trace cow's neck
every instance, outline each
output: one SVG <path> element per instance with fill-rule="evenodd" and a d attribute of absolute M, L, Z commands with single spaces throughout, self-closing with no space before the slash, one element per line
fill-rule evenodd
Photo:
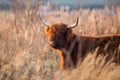
<path fill-rule="evenodd" d="M 74 65 L 76 65 L 77 61 L 78 48 L 78 46 L 79 46 L 77 37 L 74 35 L 73 34 L 73 38 L 72 36 L 70 43 L 69 44 L 69 50 L 68 50 L 71 55 L 71 59 L 72 59 Z"/>
<path fill-rule="evenodd" d="M 62 50 L 62 54 L 64 61 L 65 68 L 66 67 L 70 67 L 76 65 L 77 61 L 77 55 L 78 51 L 77 53 L 78 49 L 78 41 L 76 36 L 74 35 L 72 36 L 71 37 L 68 42 L 66 47 L 63 49 Z"/>

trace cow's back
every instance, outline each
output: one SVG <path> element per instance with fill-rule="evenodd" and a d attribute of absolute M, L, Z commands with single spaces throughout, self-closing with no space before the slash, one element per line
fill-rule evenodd
<path fill-rule="evenodd" d="M 99 36 L 95 37 L 87 36 L 80 36 L 78 37 L 79 43 L 79 54 L 77 54 L 81 57 L 79 58 L 83 58 L 84 60 L 84 58 L 88 53 L 93 52 L 97 49 L 99 49 L 97 51 L 97 55 L 101 54 L 104 55 L 108 55 L 107 60 L 108 60 L 114 56 L 118 63 L 120 63 L 120 35 L 109 35 L 107 36 Z"/>

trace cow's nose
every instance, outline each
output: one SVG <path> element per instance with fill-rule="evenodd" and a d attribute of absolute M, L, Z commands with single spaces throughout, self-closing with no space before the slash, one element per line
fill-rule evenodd
<path fill-rule="evenodd" d="M 55 45 L 55 42 L 53 41 L 49 41 L 49 44 L 53 46 Z"/>
<path fill-rule="evenodd" d="M 57 48 L 57 44 L 53 41 L 49 41 L 50 46 L 54 47 L 52 48 Z"/>

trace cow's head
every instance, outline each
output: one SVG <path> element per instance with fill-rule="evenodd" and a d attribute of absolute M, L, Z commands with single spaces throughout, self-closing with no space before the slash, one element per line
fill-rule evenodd
<path fill-rule="evenodd" d="M 76 27 L 78 23 L 78 17 L 75 23 L 71 25 L 63 24 L 64 23 L 54 24 L 52 25 L 48 23 L 45 21 L 40 17 L 41 22 L 46 26 L 46 31 L 48 35 L 48 41 L 50 46 L 56 49 L 60 49 L 65 48 L 67 44 L 70 39 L 71 36 L 73 36 L 72 31 L 71 29 Z"/>

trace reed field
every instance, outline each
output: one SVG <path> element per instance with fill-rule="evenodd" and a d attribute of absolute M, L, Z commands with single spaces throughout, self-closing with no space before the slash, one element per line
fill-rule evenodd
<path fill-rule="evenodd" d="M 20 10 L 0 11 L 0 80 L 120 80 L 120 65 L 117 65 L 111 61 L 104 65 L 105 61 L 105 56 L 100 56 L 96 59 L 95 60 L 96 50 L 93 54 L 89 53 L 89 54 L 85 59 L 82 64 L 78 65 L 78 67 L 74 69 L 70 70 L 61 70 L 60 67 L 60 59 L 58 53 L 50 48 L 47 41 L 47 36 L 45 32 L 45 28 L 43 24 L 40 22 L 39 17 L 39 13 L 43 13 L 41 10 L 37 9 L 38 10 L 31 9 L 30 11 L 26 10 L 22 11 Z M 79 23 L 77 27 L 73 29 L 73 32 L 78 35 L 85 35 L 96 36 L 103 35 L 116 34 L 120 34 L 120 8 L 119 6 L 115 8 L 114 7 L 110 9 L 110 8 L 106 7 L 103 9 L 84 9 L 80 8 L 79 10 L 75 10 L 61 9 L 50 11 L 46 15 L 42 14 L 42 16 L 44 19 L 52 24 L 62 22 L 67 24 L 71 24 L 75 21 L 77 16 L 79 16 Z M 119 49 L 120 51 L 120 46 Z"/>

